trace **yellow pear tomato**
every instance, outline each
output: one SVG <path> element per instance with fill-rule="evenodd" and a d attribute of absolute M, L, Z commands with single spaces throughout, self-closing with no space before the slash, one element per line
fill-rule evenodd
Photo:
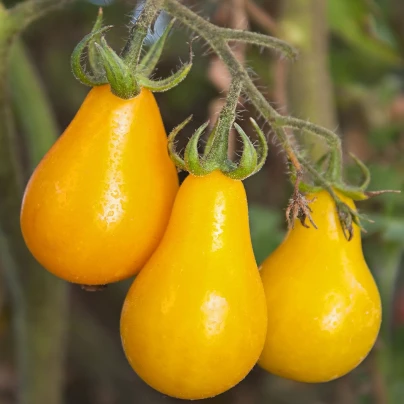
<path fill-rule="evenodd" d="M 121 334 L 124 350 L 131 365 L 138 375 L 151 386 L 164 394 L 183 399 L 200 399 L 214 396 L 227 390 L 242 380 L 254 366 L 261 352 L 265 339 L 267 324 L 265 298 L 251 244 L 245 191 L 241 181 L 230 179 L 217 170 L 203 177 L 189 175 L 180 188 L 166 232 L 159 246 L 133 283 L 125 300 L 121 318 Z"/>
<path fill-rule="evenodd" d="M 144 88 L 137 97 L 127 100 L 121 99 L 112 94 L 108 85 L 92 88 L 70 125 L 42 160 L 34 172 L 26 188 L 21 210 L 21 228 L 27 246 L 38 261 L 52 273 L 70 282 L 92 285 L 100 285 L 118 281 L 133 275 L 143 266 L 158 244 L 165 230 L 178 187 L 176 168 L 168 156 L 166 135 L 158 107 L 152 93 Z"/>
<path fill-rule="evenodd" d="M 339 220 L 335 204 L 327 192 L 323 191 L 307 197 L 316 199 L 311 205 L 314 221 L 319 229 L 304 228 L 299 221 L 295 221 L 295 228 L 290 230 L 282 244 L 263 262 L 261 269 L 261 275 L 266 295 L 268 314 L 268 333 L 264 349 L 258 364 L 269 372 L 283 377 L 303 382 L 325 382 L 339 377 L 349 372 L 361 363 L 373 346 L 377 337 L 381 321 L 381 305 L 379 293 L 373 278 L 364 259 L 361 246 L 360 229 L 354 223 L 354 237 L 350 242 L 345 239 Z M 354 204 L 351 199 L 339 195 L 343 201 L 354 209 Z"/>

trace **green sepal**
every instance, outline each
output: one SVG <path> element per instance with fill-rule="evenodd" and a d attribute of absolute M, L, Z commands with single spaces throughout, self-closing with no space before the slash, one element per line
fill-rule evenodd
<path fill-rule="evenodd" d="M 361 188 L 359 187 L 350 186 L 345 184 L 332 184 L 332 187 L 339 192 L 349 198 L 355 201 L 360 201 L 365 200 L 369 198 Z"/>
<path fill-rule="evenodd" d="M 258 136 L 258 144 L 257 151 L 258 159 L 256 167 L 254 173 L 258 172 L 264 165 L 268 155 L 268 146 L 266 136 L 253 118 L 250 118 L 250 122 L 251 122 Z"/>
<path fill-rule="evenodd" d="M 359 214 L 357 210 L 352 208 L 345 203 L 340 200 L 334 195 L 333 198 L 336 204 L 339 220 L 345 237 L 347 241 L 351 241 L 354 235 L 354 229 L 352 225 L 353 223 L 357 225 L 359 229 L 366 233 L 366 231 L 362 225 L 361 221 L 366 221 L 370 223 L 374 223 L 374 221 L 370 219 L 366 216 L 362 214 Z"/>
<path fill-rule="evenodd" d="M 98 35 L 104 33 L 108 30 L 114 26 L 106 26 L 96 31 L 94 31 L 84 37 L 75 48 L 72 54 L 71 59 L 71 66 L 74 77 L 83 84 L 92 87 L 102 85 L 107 83 L 106 77 L 97 77 L 85 71 L 84 67 L 80 64 L 83 56 L 84 51 L 92 39 Z"/>
<path fill-rule="evenodd" d="M 352 153 L 350 153 L 350 155 L 360 169 L 363 175 L 364 179 L 362 183 L 359 187 L 362 191 L 365 191 L 369 185 L 371 180 L 371 177 L 370 172 L 367 166 L 357 157 Z"/>
<path fill-rule="evenodd" d="M 140 92 L 140 88 L 134 75 L 130 70 L 130 69 L 125 63 L 107 43 L 104 37 L 101 37 L 101 44 L 95 43 L 97 49 L 103 62 L 109 84 L 110 84 L 112 93 L 123 99 L 129 99 L 137 96 Z"/>
<path fill-rule="evenodd" d="M 364 178 L 362 184 L 358 186 L 352 186 L 341 183 L 333 184 L 332 186 L 341 193 L 355 201 L 359 201 L 366 200 L 373 197 L 386 193 L 400 193 L 400 190 L 388 190 L 370 191 L 366 191 L 366 190 L 370 183 L 371 177 L 369 169 L 367 167 L 361 160 L 351 153 L 349 154 L 353 159 L 360 169 L 362 173 Z"/>
<path fill-rule="evenodd" d="M 212 165 L 205 166 L 199 155 L 198 147 L 198 143 L 200 138 L 207 126 L 208 126 L 209 122 L 206 122 L 201 126 L 197 129 L 188 142 L 185 150 L 184 157 L 185 164 L 188 171 L 192 174 L 196 176 L 202 176 L 207 174 L 213 171 L 217 168 L 219 168 Z"/>
<path fill-rule="evenodd" d="M 339 191 L 339 192 L 355 201 L 361 201 L 387 193 L 401 193 L 401 190 L 389 190 L 369 191 L 365 191 L 359 187 L 355 187 L 344 184 L 333 184 L 332 187 Z"/>
<path fill-rule="evenodd" d="M 243 145 L 243 149 L 241 157 L 239 162 L 237 166 L 233 169 L 229 171 L 224 172 L 225 175 L 232 179 L 241 180 L 246 178 L 250 176 L 255 173 L 257 166 L 257 153 L 254 146 L 249 138 L 241 127 L 236 123 L 234 123 L 235 128 L 242 140 Z"/>
<path fill-rule="evenodd" d="M 152 80 L 144 76 L 140 75 L 137 76 L 141 86 L 146 88 L 153 92 L 164 92 L 169 90 L 175 87 L 184 80 L 187 76 L 192 67 L 192 63 L 188 63 L 183 65 L 179 70 L 169 77 L 164 79 L 158 80 Z"/>
<path fill-rule="evenodd" d="M 306 193 L 313 194 L 321 191 L 324 189 L 321 187 L 308 184 L 302 181 L 299 184 L 299 191 Z"/>
<path fill-rule="evenodd" d="M 159 80 L 153 80 L 141 74 L 137 76 L 141 86 L 146 88 L 153 92 L 164 92 L 169 90 L 175 87 L 185 79 L 190 71 L 192 67 L 192 62 L 193 56 L 192 49 L 190 46 L 190 59 L 188 63 L 182 65 L 180 69 L 167 78 Z"/>
<path fill-rule="evenodd" d="M 175 145 L 176 137 L 181 130 L 191 121 L 192 117 L 192 115 L 191 114 L 188 118 L 174 128 L 170 133 L 168 137 L 168 149 L 169 155 L 172 160 L 175 164 L 179 170 L 186 170 L 186 165 L 184 160 L 180 157 L 175 148 Z"/>
<path fill-rule="evenodd" d="M 239 180 L 245 179 L 262 168 L 267 156 L 268 148 L 266 138 L 264 134 L 253 119 L 251 121 L 257 132 L 259 144 L 257 150 L 252 142 L 239 125 L 234 124 L 236 129 L 240 136 L 243 144 L 243 150 L 238 164 L 231 161 L 228 157 L 229 134 L 235 119 L 237 104 L 241 89 L 241 83 L 237 81 L 232 81 L 225 104 L 211 133 L 208 137 L 208 141 L 204 152 L 200 156 L 198 148 L 198 142 L 204 131 L 208 126 L 208 122 L 201 126 L 190 139 L 186 147 L 183 160 L 178 155 L 175 150 L 174 145 L 175 138 L 178 133 L 189 121 L 189 119 L 185 121 L 172 132 L 169 137 L 169 152 L 172 159 L 181 169 L 185 169 L 195 176 L 201 176 L 206 175 L 216 170 L 220 170 L 225 175 L 232 179 Z"/>
<path fill-rule="evenodd" d="M 216 135 L 216 131 L 218 126 L 219 120 L 217 120 L 211 132 L 208 136 L 203 153 L 203 156 L 206 157 L 210 152 Z"/>
<path fill-rule="evenodd" d="M 95 43 L 101 41 L 101 32 L 92 37 L 87 46 L 88 50 L 88 61 L 92 71 L 95 77 L 106 79 L 105 70 L 102 64 L 102 60 L 95 46 Z M 103 10 L 100 6 L 99 10 L 98 15 L 92 30 L 91 33 L 98 32 L 102 28 L 103 22 Z"/>
<path fill-rule="evenodd" d="M 352 213 L 350 207 L 344 203 L 340 203 L 342 202 L 336 204 L 338 216 L 345 238 L 348 240 L 346 241 L 351 241 L 353 237 L 354 233 L 353 223 L 354 223 L 361 227 L 360 221 L 358 217 Z"/>
<path fill-rule="evenodd" d="M 154 43 L 147 52 L 140 62 L 138 68 L 139 73 L 144 77 L 150 77 L 158 62 L 160 58 L 167 38 L 175 22 L 175 19 L 172 19 L 167 26 L 163 33 L 158 40 L 154 42 Z"/>
<path fill-rule="evenodd" d="M 240 160 L 237 164 L 231 161 L 227 157 L 224 162 L 218 155 L 210 153 L 212 149 L 208 147 L 208 152 L 203 153 L 201 158 L 198 148 L 198 143 L 204 131 L 208 126 L 208 122 L 199 127 L 190 139 L 186 147 L 183 160 L 178 154 L 175 149 L 175 139 L 180 130 L 190 121 L 191 117 L 189 117 L 172 131 L 168 138 L 168 145 L 169 155 L 179 169 L 187 171 L 196 176 L 201 176 L 209 174 L 215 170 L 219 170 L 228 177 L 237 180 L 242 180 L 256 173 L 263 165 L 267 156 L 268 148 L 265 136 L 253 119 L 251 119 L 252 123 L 258 134 L 259 144 L 257 150 L 249 138 L 240 126 L 235 123 L 234 125 L 241 138 L 243 145 L 243 150 Z M 214 137 L 211 132 L 209 139 Z M 218 123 L 215 124 L 214 131 Z M 214 144 L 212 139 L 211 144 Z"/>

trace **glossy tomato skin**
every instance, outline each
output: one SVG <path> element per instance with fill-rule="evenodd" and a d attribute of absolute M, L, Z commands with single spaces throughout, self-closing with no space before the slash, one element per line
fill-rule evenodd
<path fill-rule="evenodd" d="M 335 205 L 328 193 L 324 191 L 307 197 L 316 199 L 311 205 L 314 220 L 319 230 L 305 228 L 297 221 L 280 246 L 265 260 L 260 269 L 266 295 L 268 311 L 268 331 L 266 343 L 259 362 L 260 366 L 270 372 L 283 377 L 303 382 L 325 382 L 339 377 L 347 373 L 360 364 L 370 351 L 377 337 L 381 321 L 381 304 L 378 289 L 363 257 L 359 228 L 354 224 L 354 238 L 349 242 L 345 239 L 338 218 Z M 341 199 L 354 209 L 353 201 L 341 195 Z"/>
<path fill-rule="evenodd" d="M 141 378 L 158 391 L 171 396 L 184 399 L 200 399 L 214 396 L 225 391 L 241 381 L 255 364 L 262 350 L 266 332 L 266 315 L 265 298 L 250 240 L 246 195 L 242 183 L 228 178 L 218 171 L 203 177 L 188 176 L 180 188 L 168 227 L 160 245 L 134 282 L 125 300 L 121 318 L 121 333 L 124 350 L 131 365 Z"/>
<path fill-rule="evenodd" d="M 158 107 L 152 93 L 144 88 L 137 97 L 130 100 L 120 99 L 111 93 L 108 85 L 92 88 L 70 125 L 45 156 L 34 172 L 26 188 L 21 211 L 21 228 L 27 246 L 39 262 L 52 273 L 70 282 L 93 285 L 106 284 L 130 277 L 142 267 L 157 246 L 165 230 L 178 187 L 178 179 L 176 170 L 168 155 L 166 135 Z"/>

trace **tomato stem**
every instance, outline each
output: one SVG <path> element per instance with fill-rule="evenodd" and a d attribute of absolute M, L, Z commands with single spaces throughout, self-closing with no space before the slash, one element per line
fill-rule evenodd
<path fill-rule="evenodd" d="M 228 158 L 229 135 L 235 119 L 237 106 L 242 87 L 241 81 L 233 79 L 229 89 L 225 104 L 220 113 L 217 124 L 209 137 L 208 142 L 211 146 L 205 158 L 206 165 L 213 165 L 225 171 L 231 169 L 231 163 Z"/>
<path fill-rule="evenodd" d="M 175 19 L 172 19 L 165 29 L 163 33 L 154 43 L 148 50 L 139 63 L 138 69 L 142 74 L 143 76 L 149 78 L 156 66 L 160 58 L 167 38 L 175 22 Z"/>
<path fill-rule="evenodd" d="M 121 54 L 121 56 L 129 68 L 134 72 L 137 68 L 144 40 L 146 38 L 149 28 L 160 9 L 163 2 L 162 0 L 147 0 L 145 3 L 141 12 L 131 30 L 129 38 Z"/>

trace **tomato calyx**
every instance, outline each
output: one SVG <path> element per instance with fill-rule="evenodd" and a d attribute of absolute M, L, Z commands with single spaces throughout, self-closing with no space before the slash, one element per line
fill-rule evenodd
<path fill-rule="evenodd" d="M 260 170 L 264 164 L 267 156 L 268 150 L 266 138 L 256 122 L 251 117 L 250 120 L 257 133 L 258 141 L 258 145 L 255 146 L 241 127 L 235 122 L 236 108 L 241 88 L 241 84 L 233 81 L 224 106 L 215 125 L 210 133 L 202 155 L 199 154 L 198 145 L 200 138 L 209 124 L 209 122 L 205 123 L 197 129 L 188 142 L 184 154 L 183 158 L 178 154 L 175 148 L 175 144 L 177 135 L 189 122 L 191 117 L 188 118 L 174 129 L 170 134 L 168 140 L 168 148 L 170 156 L 179 169 L 187 171 L 196 176 L 204 176 L 216 170 L 220 171 L 230 178 L 237 180 L 242 180 L 254 174 Z M 233 126 L 233 124 L 242 141 L 243 145 L 242 154 L 237 164 L 228 158 L 229 134 Z"/>
<path fill-rule="evenodd" d="M 324 189 L 330 194 L 336 205 L 338 215 L 345 237 L 349 242 L 353 237 L 354 223 L 363 231 L 366 232 L 361 223 L 363 221 L 372 222 L 371 220 L 346 204 L 341 200 L 340 196 L 344 196 L 354 201 L 362 201 L 386 193 L 399 193 L 402 191 L 394 190 L 366 191 L 371 179 L 370 172 L 364 163 L 353 154 L 350 155 L 362 173 L 363 177 L 362 183 L 356 187 L 345 183 L 342 178 L 342 174 L 339 169 L 335 169 L 335 157 L 333 158 L 334 151 L 330 151 L 311 166 L 305 159 L 301 159 L 302 165 L 302 170 L 298 172 L 292 164 L 290 177 L 294 185 L 294 193 L 289 202 L 286 212 L 286 217 L 289 224 L 294 223 L 295 218 L 306 218 L 304 212 L 298 209 L 304 207 L 304 197 L 301 193 L 306 193 L 315 194 Z M 307 170 L 308 174 L 311 174 L 314 180 L 310 184 L 302 181 L 303 169 Z M 326 173 L 324 177 L 317 173 L 325 170 Z M 329 166 L 324 168 L 325 162 Z"/>
<path fill-rule="evenodd" d="M 190 45 L 190 60 L 177 71 L 167 78 L 153 81 L 150 76 L 159 60 L 170 31 L 176 20 L 170 21 L 161 37 L 152 45 L 144 57 L 140 59 L 142 47 L 150 25 L 155 15 L 150 10 L 144 9 L 133 26 L 126 44 L 119 56 L 108 44 L 104 36 L 113 26 L 103 26 L 103 18 L 102 9 L 100 9 L 97 19 L 90 34 L 86 35 L 79 43 L 74 50 L 71 57 L 71 65 L 74 76 L 83 84 L 91 87 L 110 84 L 112 93 L 123 99 L 130 99 L 135 97 L 139 94 L 142 87 L 146 88 L 153 92 L 162 92 L 173 88 L 186 78 L 192 66 L 192 49 Z M 88 49 L 89 72 L 82 64 L 83 56 L 86 49 Z"/>
<path fill-rule="evenodd" d="M 168 149 L 171 158 L 180 170 L 187 171 L 196 176 L 204 176 L 216 170 L 220 171 L 230 178 L 237 180 L 242 180 L 254 174 L 261 169 L 265 161 L 267 154 L 267 148 L 265 136 L 260 129 L 257 133 L 259 140 L 259 146 L 257 150 L 246 134 L 239 125 L 233 124 L 241 138 L 243 145 L 243 150 L 239 162 L 234 164 L 227 156 L 228 139 L 221 137 L 216 127 L 212 131 L 208 138 L 213 137 L 216 141 L 209 145 L 209 139 L 202 157 L 199 153 L 198 146 L 200 138 L 209 124 L 209 122 L 205 123 L 197 129 L 188 142 L 184 154 L 183 159 L 175 149 L 176 137 L 181 129 L 190 121 L 191 116 L 171 131 L 168 140 Z M 250 118 L 254 126 L 257 126 L 254 120 Z"/>

